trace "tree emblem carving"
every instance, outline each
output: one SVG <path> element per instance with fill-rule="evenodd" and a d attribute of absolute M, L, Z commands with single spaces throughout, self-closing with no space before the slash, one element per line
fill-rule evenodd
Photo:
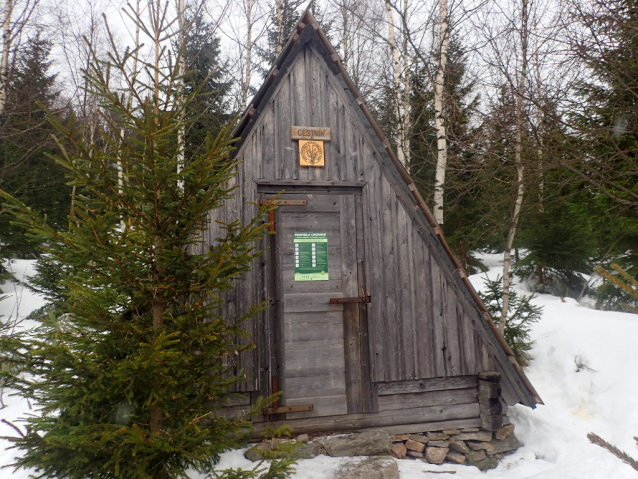
<path fill-rule="evenodd" d="M 301 156 L 303 161 L 308 164 L 314 165 L 322 161 L 323 155 L 323 150 L 318 143 L 309 141 L 310 142 L 305 143 L 301 149 Z"/>

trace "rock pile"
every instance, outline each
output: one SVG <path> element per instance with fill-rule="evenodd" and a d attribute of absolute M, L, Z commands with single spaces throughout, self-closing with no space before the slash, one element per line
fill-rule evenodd
<path fill-rule="evenodd" d="M 408 458 L 420 459 L 433 464 L 451 463 L 475 466 L 482 470 L 493 468 L 504 455 L 518 449 L 522 445 L 514 435 L 514 424 L 509 424 L 494 432 L 485 431 L 477 428 L 455 429 L 417 434 L 397 434 L 391 436 L 392 443 L 391 455 L 399 459 Z"/>
<path fill-rule="evenodd" d="M 398 459 L 417 459 L 434 464 L 450 463 L 475 466 L 482 470 L 494 468 L 500 459 L 522 446 L 514 435 L 514 426 L 509 424 L 492 433 L 478 428 L 453 429 L 415 434 L 397 434 L 391 436 L 384 432 L 367 432 L 320 437 L 311 440 L 305 433 L 292 440 L 298 444 L 295 455 L 297 459 L 317 457 L 320 453 L 335 457 L 360 456 L 380 456 L 389 454 Z M 264 458 L 263 452 L 268 453 L 276 449 L 276 443 L 283 440 L 272 440 L 255 445 L 246 451 L 245 456 L 252 461 L 258 461 Z"/>

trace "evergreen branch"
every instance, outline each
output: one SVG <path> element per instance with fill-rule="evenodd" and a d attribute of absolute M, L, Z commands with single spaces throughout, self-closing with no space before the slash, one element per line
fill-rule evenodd
<path fill-rule="evenodd" d="M 588 439 L 593 443 L 607 450 L 637 471 L 638 471 L 638 461 L 634 459 L 626 453 L 611 444 L 607 442 L 599 436 L 591 432 L 587 434 Z"/>

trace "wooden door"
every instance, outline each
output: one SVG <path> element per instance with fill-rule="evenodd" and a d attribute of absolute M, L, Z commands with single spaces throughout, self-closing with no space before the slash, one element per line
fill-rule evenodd
<path fill-rule="evenodd" d="M 361 401 L 361 388 L 356 385 L 361 382 L 361 359 L 352 357 L 360 354 L 360 334 L 346 347 L 346 336 L 349 332 L 349 322 L 359 321 L 359 315 L 350 314 L 359 304 L 331 304 L 329 300 L 358 297 L 363 293 L 363 282 L 358 271 L 357 239 L 362 245 L 361 232 L 356 230 L 357 202 L 353 194 L 306 194 L 290 195 L 279 196 L 283 204 L 277 209 L 276 248 L 279 306 L 279 338 L 278 342 L 279 371 L 278 382 L 283 394 L 278 406 L 299 406 L 312 404 L 312 411 L 288 412 L 285 419 L 345 414 L 359 408 L 351 406 Z"/>

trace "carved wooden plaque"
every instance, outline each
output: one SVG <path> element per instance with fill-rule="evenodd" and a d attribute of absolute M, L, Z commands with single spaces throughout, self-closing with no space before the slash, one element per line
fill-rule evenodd
<path fill-rule="evenodd" d="M 320 167 L 324 166 L 324 141 L 304 140 L 299 140 L 299 152 L 300 164 L 301 166 Z"/>
<path fill-rule="evenodd" d="M 291 140 L 312 140 L 331 141 L 331 133 L 330 128 L 322 127 L 313 127 L 295 126 L 291 126 Z"/>

